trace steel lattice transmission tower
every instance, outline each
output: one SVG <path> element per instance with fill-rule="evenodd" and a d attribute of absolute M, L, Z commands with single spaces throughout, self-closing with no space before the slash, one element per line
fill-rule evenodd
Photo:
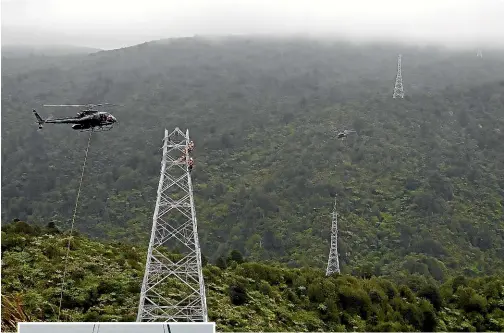
<path fill-rule="evenodd" d="M 335 199 L 334 206 L 332 214 L 331 238 L 330 250 L 326 273 L 326 277 L 334 273 L 340 273 L 339 261 L 338 254 L 338 244 L 337 240 L 338 228 L 337 226 L 338 216 L 336 209 L 336 197 Z"/>
<path fill-rule="evenodd" d="M 398 97 L 403 98 L 404 98 L 404 92 L 402 79 L 401 66 L 401 62 L 402 56 L 403 55 L 399 54 L 398 59 L 397 73 L 394 90 L 393 97 L 394 99 Z"/>
<path fill-rule="evenodd" d="M 189 141 L 189 130 L 184 134 L 178 127 L 171 133 L 165 130 L 161 171 L 156 203 L 153 218 L 153 223 L 139 305 L 137 321 L 182 321 L 207 322 L 207 308 L 199 242 L 190 171 L 188 167 L 189 153 L 184 156 L 184 152 L 188 151 Z"/>

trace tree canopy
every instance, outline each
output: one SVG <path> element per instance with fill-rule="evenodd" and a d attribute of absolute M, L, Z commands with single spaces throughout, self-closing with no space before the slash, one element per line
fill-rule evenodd
<path fill-rule="evenodd" d="M 485 58 L 477 58 L 471 53 L 396 45 L 354 45 L 350 43 L 295 39 L 266 39 L 242 37 L 225 39 L 193 38 L 154 42 L 117 50 L 55 57 L 4 58 L 2 64 L 2 214 L 4 223 L 15 218 L 42 226 L 52 221 L 59 230 L 67 230 L 71 221 L 87 136 L 62 125 L 46 126 L 41 132 L 36 129 L 31 109 L 36 108 L 44 115 L 73 115 L 77 110 L 41 109 L 42 104 L 111 102 L 125 105 L 112 111 L 120 122 L 112 131 L 93 135 L 75 228 L 87 236 L 145 246 L 149 239 L 159 173 L 163 128 L 188 128 L 196 144 L 193 180 L 202 251 L 212 264 L 222 257 L 221 265 L 229 265 L 228 251 L 235 249 L 250 261 L 279 261 L 294 267 L 325 267 L 329 248 L 330 212 L 334 195 L 338 195 L 340 257 L 343 274 L 387 276 L 398 281 L 410 273 L 443 282 L 456 275 L 476 276 L 499 273 L 504 265 L 504 150 L 503 146 L 504 64 L 502 53 L 485 52 Z M 405 99 L 391 99 L 399 52 L 402 56 Z M 358 132 L 344 141 L 335 139 L 335 130 L 353 129 Z"/>
<path fill-rule="evenodd" d="M 325 278 L 323 270 L 314 268 L 288 268 L 284 265 L 245 261 L 223 269 L 208 263 L 203 270 L 206 286 L 209 321 L 216 322 L 217 331 L 272 331 L 460 331 L 504 331 L 504 280 L 502 275 L 477 278 L 457 276 L 439 284 L 417 273 L 409 275 L 399 283 L 380 277 L 363 278 L 336 274 Z M 76 235 L 72 240 L 65 289 L 62 303 L 60 321 L 127 321 L 136 320 L 146 248 L 116 242 L 108 244 L 91 240 L 83 235 Z M 64 267 L 61 258 L 66 251 L 67 235 L 50 225 L 40 227 L 18 221 L 2 226 L 2 331 L 13 330 L 18 321 L 54 321 L 58 318 L 61 280 Z M 234 249 L 229 252 L 230 257 L 237 257 L 240 251 Z M 179 290 L 173 285 L 166 285 L 176 294 Z"/>

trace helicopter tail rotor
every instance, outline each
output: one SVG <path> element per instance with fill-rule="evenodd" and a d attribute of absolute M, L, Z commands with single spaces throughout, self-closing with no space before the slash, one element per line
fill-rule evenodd
<path fill-rule="evenodd" d="M 40 117 L 40 115 L 36 112 L 35 108 L 33 111 L 35 116 L 36 117 L 39 128 L 40 129 L 44 128 L 43 127 L 43 125 L 46 121 Z"/>

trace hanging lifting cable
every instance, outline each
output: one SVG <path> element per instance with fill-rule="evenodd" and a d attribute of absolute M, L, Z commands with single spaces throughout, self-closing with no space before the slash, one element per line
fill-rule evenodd
<path fill-rule="evenodd" d="M 76 216 L 79 200 L 83 179 L 85 169 L 89 150 L 91 137 L 93 132 L 90 131 L 87 144 L 87 149 L 86 147 L 84 162 L 83 162 L 81 175 L 75 204 L 71 227 L 70 235 L 68 239 L 67 249 L 64 264 L 64 269 L 61 288 L 58 317 L 57 321 L 60 321 L 61 308 L 64 289 L 64 286 L 67 269 L 67 261 L 69 254 L 70 249 L 71 241 L 73 234 L 74 224 Z"/>

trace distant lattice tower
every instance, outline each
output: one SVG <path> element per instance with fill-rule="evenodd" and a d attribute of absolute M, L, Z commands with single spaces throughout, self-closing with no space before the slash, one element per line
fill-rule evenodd
<path fill-rule="evenodd" d="M 338 254 L 338 247 L 337 236 L 338 232 L 337 221 L 338 215 L 336 209 L 336 197 L 335 200 L 332 215 L 331 238 L 331 242 L 329 256 L 326 273 L 326 277 L 334 273 L 340 273 L 339 261 Z"/>
<path fill-rule="evenodd" d="M 137 321 L 169 321 L 173 322 L 182 321 L 207 322 L 207 310 L 205 289 L 202 271 L 201 254 L 198 237 L 196 216 L 190 171 L 188 166 L 190 158 L 189 153 L 185 154 L 189 147 L 189 130 L 185 134 L 178 127 L 171 133 L 165 130 L 161 171 L 156 203 L 153 218 L 153 223 L 141 293 Z"/>
<path fill-rule="evenodd" d="M 480 48 L 477 53 L 477 57 L 483 58 L 481 57 L 483 57 L 482 52 L 482 51 Z"/>
<path fill-rule="evenodd" d="M 394 99 L 398 97 L 403 98 L 404 98 L 404 92 L 402 79 L 401 66 L 401 62 L 402 56 L 403 55 L 399 54 L 398 59 L 397 73 L 394 90 L 393 97 Z"/>

